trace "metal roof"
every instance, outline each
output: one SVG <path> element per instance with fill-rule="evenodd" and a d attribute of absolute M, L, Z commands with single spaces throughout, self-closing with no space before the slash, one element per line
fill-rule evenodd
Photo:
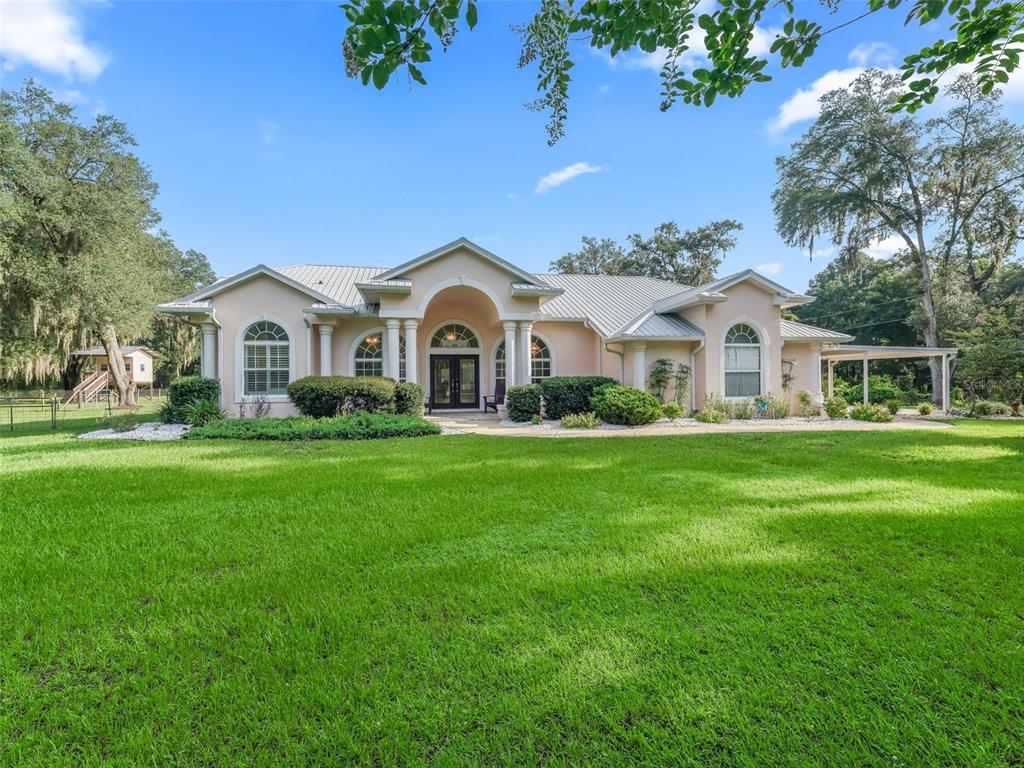
<path fill-rule="evenodd" d="M 275 270 L 281 274 L 316 291 L 329 297 L 335 303 L 353 307 L 365 303 L 365 299 L 356 287 L 356 283 L 363 283 L 371 281 L 386 271 L 387 267 L 362 267 L 303 264 L 283 267 Z"/>
<path fill-rule="evenodd" d="M 654 302 L 676 294 L 689 287 L 675 283 L 646 277 L 572 274 L 537 274 L 536 278 L 546 283 L 564 289 L 562 294 L 541 304 L 541 319 L 570 320 L 587 320 L 604 336 L 608 337 L 651 307 Z"/>
<path fill-rule="evenodd" d="M 704 331 L 687 320 L 676 315 L 659 314 L 652 311 L 648 311 L 614 334 L 614 338 L 633 338 L 642 339 L 646 338 L 673 339 L 703 339 Z"/>
<path fill-rule="evenodd" d="M 660 302 L 656 309 L 662 312 L 678 311 L 686 307 L 711 301 L 725 301 L 725 296 L 720 292 L 747 279 L 758 283 L 768 290 L 775 291 L 783 307 L 813 302 L 814 298 L 791 290 L 751 269 L 747 269 L 694 288 L 686 289 Z"/>
<path fill-rule="evenodd" d="M 781 335 L 783 340 L 828 341 L 838 342 L 851 341 L 855 338 L 849 335 L 784 319 L 781 322 Z"/>
<path fill-rule="evenodd" d="M 75 350 L 72 354 L 76 356 L 105 356 L 107 353 L 104 347 L 100 346 L 94 346 Z M 130 355 L 140 351 L 150 356 L 158 354 L 153 350 L 144 346 L 133 345 L 121 347 L 122 355 Z"/>
<path fill-rule="evenodd" d="M 912 358 L 940 357 L 948 354 L 954 356 L 958 353 L 958 349 L 954 347 L 945 348 L 941 347 L 910 347 L 888 346 L 858 345 L 843 345 L 822 350 L 821 358 L 836 361 Z"/>
<path fill-rule="evenodd" d="M 461 237 L 453 241 L 432 250 L 383 272 L 382 279 L 391 279 L 400 277 L 411 269 L 427 263 L 459 248 L 464 248 L 491 262 L 506 271 L 518 277 L 524 282 L 533 283 L 536 277 L 530 274 L 465 237 Z"/>

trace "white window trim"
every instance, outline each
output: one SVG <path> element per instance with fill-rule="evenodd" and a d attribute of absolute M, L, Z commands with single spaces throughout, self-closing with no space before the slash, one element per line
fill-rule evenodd
<path fill-rule="evenodd" d="M 547 378 L 553 378 L 558 375 L 556 365 L 556 352 L 554 346 L 546 335 L 532 329 L 531 336 L 537 338 L 546 344 L 550 354 L 551 372 Z M 490 371 L 492 381 L 496 382 L 497 378 L 496 371 L 496 367 L 497 353 L 498 349 L 505 340 L 504 335 L 498 337 L 493 345 L 490 355 Z M 532 378 L 532 364 L 531 366 L 531 380 Z M 518 340 L 518 331 L 517 333 L 517 342 Z"/>
<path fill-rule="evenodd" d="M 427 355 L 439 354 L 444 355 L 457 355 L 462 354 L 471 355 L 476 354 L 482 356 L 483 350 L 481 346 L 460 348 L 454 347 L 432 347 L 431 342 L 437 331 L 447 325 L 457 324 L 463 326 L 473 333 L 479 345 L 483 344 L 483 336 L 474 326 L 463 320 L 456 318 L 451 318 L 437 324 L 423 337 Z"/>
<path fill-rule="evenodd" d="M 356 354 L 364 339 L 370 335 L 376 334 L 381 336 L 383 351 L 383 346 L 386 339 L 387 328 L 384 325 L 363 330 L 358 333 L 350 345 L 349 353 L 347 359 L 349 375 L 355 376 Z M 405 334 L 400 332 L 400 352 L 401 350 L 401 344 L 405 339 Z M 386 358 L 382 356 L 382 372 L 386 365 Z M 408 368 L 406 372 L 406 377 L 403 381 L 408 380 Z"/>
<path fill-rule="evenodd" d="M 282 319 L 274 315 L 262 314 L 247 320 L 241 324 L 235 338 L 235 366 L 234 379 L 235 383 L 234 404 L 241 404 L 251 402 L 258 398 L 264 398 L 268 402 L 291 402 L 287 394 L 277 395 L 245 395 L 244 382 L 244 335 L 255 322 L 273 322 L 283 328 L 288 336 L 288 365 L 289 383 L 296 380 L 295 365 L 295 349 L 296 337 L 290 325 Z"/>
<path fill-rule="evenodd" d="M 760 384 L 761 396 L 766 396 L 770 394 L 770 379 L 768 374 L 769 364 L 769 341 L 765 326 L 759 321 L 747 315 L 742 315 L 731 320 L 724 325 L 719 344 L 720 357 L 719 364 L 720 369 L 719 386 L 720 396 L 727 400 L 748 400 L 753 398 L 746 396 L 734 396 L 730 397 L 726 395 L 725 378 L 726 369 L 725 360 L 725 354 L 726 338 L 730 330 L 738 324 L 746 324 L 752 327 L 758 334 L 760 341 Z"/>

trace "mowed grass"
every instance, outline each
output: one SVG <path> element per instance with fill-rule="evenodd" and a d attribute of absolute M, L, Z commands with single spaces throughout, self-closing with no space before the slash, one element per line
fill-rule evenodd
<path fill-rule="evenodd" d="M 558 440 L 455 436 L 361 443 L 301 444 L 75 442 L 66 436 L 25 437 L 0 444 L 0 765 L 773 765 L 1020 765 L 1024 753 L 1024 424 L 989 421 L 943 430 Z"/>

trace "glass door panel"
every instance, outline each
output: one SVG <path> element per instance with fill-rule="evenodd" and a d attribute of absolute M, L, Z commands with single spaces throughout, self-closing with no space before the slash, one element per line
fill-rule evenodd
<path fill-rule="evenodd" d="M 459 363 L 458 392 L 458 402 L 460 406 L 472 406 L 476 405 L 478 400 L 477 393 L 477 370 L 478 360 L 474 356 L 473 358 L 460 358 Z"/>
<path fill-rule="evenodd" d="M 434 407 L 450 406 L 452 402 L 452 381 L 451 360 L 447 357 L 432 357 L 432 398 Z"/>

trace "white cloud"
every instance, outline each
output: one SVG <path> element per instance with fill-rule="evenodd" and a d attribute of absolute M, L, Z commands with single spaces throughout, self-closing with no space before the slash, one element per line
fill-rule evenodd
<path fill-rule="evenodd" d="M 544 176 L 539 180 L 534 193 L 542 195 L 576 177 L 585 174 L 595 173 L 604 170 L 603 166 L 594 165 L 588 162 L 577 162 L 552 172 Z"/>
<path fill-rule="evenodd" d="M 258 136 L 260 143 L 268 147 L 274 147 L 279 143 L 280 135 L 280 127 L 275 121 L 265 118 L 257 119 Z"/>
<path fill-rule="evenodd" d="M 866 69 L 862 67 L 853 67 L 840 70 L 830 70 L 806 87 L 799 90 L 781 105 L 777 114 L 767 125 L 768 131 L 773 134 L 779 134 L 794 124 L 814 119 L 818 116 L 820 110 L 819 99 L 826 93 L 833 90 L 847 88 Z"/>
<path fill-rule="evenodd" d="M 782 264 L 778 262 L 771 262 L 758 265 L 754 268 L 756 272 L 767 275 L 778 275 L 782 269 Z"/>
<path fill-rule="evenodd" d="M 601 94 L 607 94 L 610 90 L 610 85 L 605 84 L 600 86 L 599 87 L 598 92 Z"/>
<path fill-rule="evenodd" d="M 82 34 L 80 20 L 69 3 L 58 0 L 54 2 L 15 2 L 11 0 L 0 0 L 3 20 L 0 26 L 0 57 L 5 71 L 10 71 L 24 63 L 52 73 L 87 80 L 95 79 L 106 67 L 109 59 L 92 44 L 85 41 Z"/>
<path fill-rule="evenodd" d="M 859 43 L 848 55 L 849 61 L 859 67 L 880 66 L 890 66 L 894 61 L 897 55 L 896 49 L 884 42 Z"/>
<path fill-rule="evenodd" d="M 875 244 L 864 249 L 864 253 L 875 259 L 886 259 L 892 257 L 895 253 L 907 247 L 905 242 L 898 234 L 878 241 Z"/>

